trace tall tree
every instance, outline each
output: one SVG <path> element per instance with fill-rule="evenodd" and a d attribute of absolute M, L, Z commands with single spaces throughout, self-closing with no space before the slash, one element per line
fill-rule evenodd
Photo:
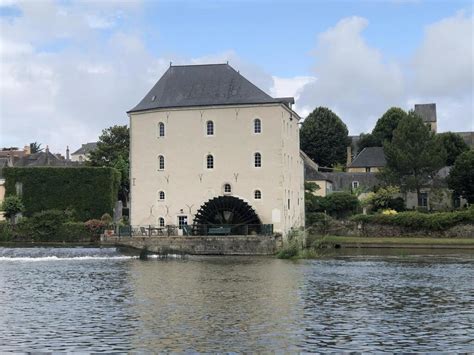
<path fill-rule="evenodd" d="M 400 108 L 396 107 L 392 107 L 385 112 L 377 121 L 375 126 L 371 134 L 360 135 L 361 137 L 358 146 L 360 152 L 364 147 L 383 146 L 384 141 L 391 141 L 393 136 L 393 132 L 397 127 L 401 119 L 407 116 L 406 112 Z"/>
<path fill-rule="evenodd" d="M 453 189 L 456 194 L 466 199 L 470 204 L 474 204 L 474 149 L 469 150 L 464 152 L 458 156 L 450 173 L 448 177 L 448 183 L 449 187 Z"/>
<path fill-rule="evenodd" d="M 446 165 L 451 166 L 453 165 L 459 155 L 464 152 L 469 150 L 469 147 L 462 138 L 462 137 L 455 133 L 451 132 L 445 132 L 437 135 L 436 136 L 437 145 L 438 144 L 442 145 L 445 149 L 447 153 Z"/>
<path fill-rule="evenodd" d="M 119 191 L 119 197 L 126 205 L 128 200 L 128 193 L 130 185 L 129 174 L 129 127 L 116 125 L 103 130 L 98 142 L 96 149 L 89 153 L 89 161 L 86 163 L 91 166 L 104 167 L 111 167 L 115 168 L 121 172 L 121 185 Z"/>
<path fill-rule="evenodd" d="M 436 143 L 434 135 L 424 123 L 421 118 L 411 110 L 406 117 L 402 118 L 393 133 L 393 137 L 391 142 L 387 140 L 384 143 L 384 151 L 386 156 L 387 164 L 381 175 L 382 179 L 389 183 L 394 183 L 401 187 L 402 191 L 416 191 L 419 202 L 422 188 L 428 186 L 431 180 L 442 166 L 446 160 L 446 152 L 444 148 Z"/>
<path fill-rule="evenodd" d="M 37 153 L 43 151 L 43 148 L 41 148 L 41 144 L 37 142 L 33 142 L 35 143 L 30 143 L 30 150 L 31 154 Z"/>
<path fill-rule="evenodd" d="M 348 129 L 341 119 L 329 109 L 324 107 L 318 107 L 306 118 L 300 131 L 300 137 L 301 149 L 313 160 L 321 166 L 332 167 L 339 163 L 343 165 L 346 161 L 346 153 L 347 147 L 350 143 L 348 136 Z"/>

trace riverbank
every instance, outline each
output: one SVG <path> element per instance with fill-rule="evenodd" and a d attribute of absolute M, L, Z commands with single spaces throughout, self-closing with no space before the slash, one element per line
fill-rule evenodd
<path fill-rule="evenodd" d="M 420 237 L 355 237 L 333 236 L 324 236 L 326 237 L 314 238 L 312 239 L 312 243 L 316 242 L 322 244 L 331 245 L 336 247 L 359 248 L 434 248 L 457 249 L 474 249 L 474 238 L 442 238 Z"/>

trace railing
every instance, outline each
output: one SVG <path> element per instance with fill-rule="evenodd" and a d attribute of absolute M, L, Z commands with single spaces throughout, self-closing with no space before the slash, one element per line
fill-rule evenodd
<path fill-rule="evenodd" d="M 118 227 L 116 233 L 119 237 L 126 236 L 130 237 L 135 236 L 141 236 L 148 237 L 152 236 L 156 237 L 163 236 L 176 236 L 180 235 L 187 236 L 211 236 L 234 235 L 273 235 L 273 224 L 225 225 L 212 225 L 184 225 L 180 228 L 175 225 L 169 225 L 161 227 L 151 225 L 143 226 L 129 225 L 131 226 L 122 226 Z"/>

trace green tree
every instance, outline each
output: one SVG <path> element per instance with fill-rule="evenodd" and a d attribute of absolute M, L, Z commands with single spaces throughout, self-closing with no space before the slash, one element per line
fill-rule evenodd
<path fill-rule="evenodd" d="M 88 166 L 103 167 L 111 167 L 115 168 L 121 172 L 121 185 L 119 191 L 119 197 L 124 203 L 126 206 L 128 199 L 128 194 L 130 185 L 129 174 L 129 144 L 130 140 L 129 135 L 129 127 L 116 125 L 103 130 L 101 135 L 97 144 L 97 148 L 89 153 L 89 161 L 87 161 Z"/>
<path fill-rule="evenodd" d="M 422 188 L 427 186 L 440 168 L 443 166 L 446 160 L 446 152 L 444 148 L 436 143 L 434 135 L 424 123 L 421 118 L 411 110 L 406 117 L 402 118 L 393 133 L 393 137 L 391 142 L 386 140 L 384 144 L 384 151 L 386 156 L 387 164 L 381 173 L 381 177 L 385 182 L 400 186 L 402 191 L 416 191 L 419 202 Z"/>
<path fill-rule="evenodd" d="M 396 107 L 392 107 L 385 112 L 377 121 L 375 126 L 371 134 L 362 134 L 358 145 L 359 151 L 366 147 L 383 146 L 384 141 L 391 141 L 393 136 L 393 132 L 397 127 L 401 119 L 407 116 L 406 112 L 400 108 Z"/>
<path fill-rule="evenodd" d="M 445 149 L 447 154 L 446 165 L 451 166 L 453 165 L 459 155 L 464 152 L 469 150 L 469 146 L 465 143 L 461 136 L 455 133 L 451 132 L 440 133 L 440 134 L 436 135 L 436 143 L 442 145 Z"/>
<path fill-rule="evenodd" d="M 30 143 L 30 150 L 31 154 L 37 153 L 43 151 L 43 148 L 41 148 L 41 144 L 37 142 L 33 142 L 35 143 Z"/>
<path fill-rule="evenodd" d="M 339 163 L 344 164 L 346 161 L 346 151 L 347 147 L 350 143 L 348 136 L 348 129 L 341 119 L 337 115 L 327 108 L 323 107 L 318 107 L 306 118 L 300 131 L 301 148 L 310 158 L 321 166 L 326 167 L 332 167 Z"/>
<path fill-rule="evenodd" d="M 469 151 L 464 152 L 458 156 L 452 168 L 448 177 L 448 184 L 451 189 L 453 189 L 456 194 L 466 199 L 470 204 L 474 204 L 474 150 L 470 149 Z"/>
<path fill-rule="evenodd" d="M 13 195 L 11 195 L 6 197 L 2 203 L 1 208 L 2 211 L 4 211 L 4 216 L 8 219 L 13 220 L 14 217 L 19 213 L 24 212 L 25 208 L 22 201 L 20 197 Z"/>

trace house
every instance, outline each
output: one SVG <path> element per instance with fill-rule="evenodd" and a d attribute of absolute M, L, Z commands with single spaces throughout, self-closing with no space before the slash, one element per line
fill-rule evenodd
<path fill-rule="evenodd" d="M 74 162 L 83 162 L 88 160 L 89 158 L 88 157 L 89 153 L 97 148 L 97 142 L 92 142 L 88 143 L 82 144 L 81 148 L 72 153 L 70 159 Z"/>
<path fill-rule="evenodd" d="M 429 127 L 432 132 L 436 133 L 437 131 L 437 121 L 436 104 L 434 103 L 431 103 L 427 104 L 415 104 L 414 106 L 414 110 L 417 115 L 421 117 L 424 123 Z"/>
<path fill-rule="evenodd" d="M 195 65 L 171 66 L 138 105 L 128 112 L 130 120 L 130 145 L 131 185 L 130 220 L 132 225 L 176 225 L 182 230 L 187 230 L 186 225 L 202 226 L 202 233 L 213 233 L 217 230 L 227 230 L 227 226 L 236 225 L 253 226 L 272 225 L 274 231 L 286 235 L 291 229 L 304 226 L 304 194 L 303 163 L 299 149 L 299 115 L 292 110 L 294 98 L 273 98 L 254 85 L 228 64 Z"/>
<path fill-rule="evenodd" d="M 353 161 L 349 163 L 347 167 L 347 171 L 352 173 L 357 172 L 379 172 L 386 164 L 386 160 L 384 152 L 382 147 L 366 147 L 355 157 Z"/>

